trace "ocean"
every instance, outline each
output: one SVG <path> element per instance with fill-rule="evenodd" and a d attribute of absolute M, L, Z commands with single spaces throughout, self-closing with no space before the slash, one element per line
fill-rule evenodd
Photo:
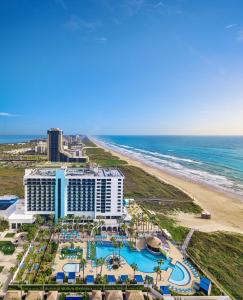
<path fill-rule="evenodd" d="M 38 139 L 46 138 L 48 136 L 42 135 L 0 135 L 0 144 L 5 144 L 16 143 L 27 142 L 31 140 Z"/>
<path fill-rule="evenodd" d="M 106 147 L 128 155 L 137 159 L 143 161 L 164 171 L 184 177 L 188 180 L 197 182 L 208 185 L 213 187 L 240 196 L 243 200 L 243 136 L 109 136 L 95 136 L 94 138 L 104 143 Z"/>

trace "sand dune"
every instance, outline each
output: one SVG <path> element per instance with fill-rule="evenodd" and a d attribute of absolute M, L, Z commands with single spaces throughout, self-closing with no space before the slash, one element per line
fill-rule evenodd
<path fill-rule="evenodd" d="M 181 213 L 176 215 L 177 220 L 186 226 L 191 227 L 207 232 L 221 230 L 243 233 L 243 202 L 233 196 L 224 193 L 203 185 L 175 176 L 160 170 L 145 163 L 124 155 L 116 151 L 105 148 L 105 146 L 95 141 L 96 144 L 124 160 L 125 160 L 130 164 L 139 167 L 163 181 L 173 185 L 181 189 L 188 194 L 205 210 L 209 211 L 212 215 L 212 220 L 203 220 L 193 215 Z"/>

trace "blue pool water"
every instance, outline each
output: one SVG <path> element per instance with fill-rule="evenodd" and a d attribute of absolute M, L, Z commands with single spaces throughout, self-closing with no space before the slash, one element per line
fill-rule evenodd
<path fill-rule="evenodd" d="M 0 210 L 4 210 L 8 209 L 11 205 L 15 204 L 18 200 L 18 197 L 16 197 L 6 200 L 2 200 L 1 198 L 0 203 Z"/>
<path fill-rule="evenodd" d="M 190 275 L 190 274 L 184 266 L 179 262 L 177 262 L 173 269 L 173 270 L 170 276 L 169 281 L 170 282 L 174 284 L 181 285 L 185 285 L 189 283 L 191 278 Z"/>
<path fill-rule="evenodd" d="M 129 246 L 124 246 L 124 247 L 120 249 L 120 254 L 127 262 L 129 264 L 136 263 L 138 266 L 138 270 L 142 272 L 154 272 L 154 268 L 158 266 L 158 260 L 160 259 L 164 259 L 164 263 L 160 266 L 162 270 L 166 270 L 170 267 L 174 267 L 171 263 L 171 259 L 170 258 L 166 259 L 164 256 L 160 255 L 154 255 L 146 250 L 136 251 L 132 250 L 131 251 Z M 96 248 L 96 257 L 99 258 L 104 258 L 114 253 L 117 254 L 119 253 L 119 249 L 112 247 L 114 246 L 104 246 L 100 244 L 97 243 Z"/>

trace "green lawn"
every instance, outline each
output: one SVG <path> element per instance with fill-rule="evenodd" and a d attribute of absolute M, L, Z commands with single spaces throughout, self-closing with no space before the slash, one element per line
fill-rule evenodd
<path fill-rule="evenodd" d="M 211 273 L 215 277 L 218 282 L 222 284 L 227 291 L 238 300 L 243 300 L 243 235 L 230 233 L 218 232 L 209 234 L 200 232 L 195 232 L 190 243 L 188 250 L 189 254 L 200 263 L 200 265 Z"/>
<path fill-rule="evenodd" d="M 12 242 L 8 241 L 0 241 L 0 251 L 3 252 L 4 255 L 12 255 L 14 252 L 16 247 L 15 246 Z"/>
<path fill-rule="evenodd" d="M 0 266 L 0 273 L 3 271 L 4 267 L 5 266 Z"/>
<path fill-rule="evenodd" d="M 11 238 L 15 236 L 15 233 L 8 233 L 3 237 L 7 238 Z"/>

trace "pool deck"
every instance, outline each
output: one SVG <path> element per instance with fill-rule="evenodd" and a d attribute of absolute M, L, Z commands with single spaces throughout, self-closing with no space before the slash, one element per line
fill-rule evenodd
<path fill-rule="evenodd" d="M 190 274 L 191 280 L 187 285 L 181 286 L 176 285 L 169 282 L 169 278 L 173 270 L 169 267 L 167 271 L 162 271 L 161 275 L 161 279 L 158 275 L 158 285 L 172 285 L 179 288 L 192 288 L 194 283 L 196 280 L 191 270 L 184 264 L 183 260 L 183 256 L 179 250 L 170 242 L 168 241 L 170 248 L 170 256 L 172 259 L 172 263 L 176 265 L 176 262 L 180 262 L 187 270 Z M 77 259 L 60 259 L 60 251 L 62 247 L 66 246 L 70 246 L 70 243 L 64 243 L 59 245 L 59 248 L 55 260 L 54 266 L 55 270 L 53 272 L 53 276 L 55 276 L 57 272 L 63 272 L 63 266 L 68 263 L 78 263 L 81 261 Z M 119 275 L 127 274 L 131 278 L 133 278 L 134 271 L 126 261 L 123 266 L 116 270 L 108 270 L 106 266 L 107 265 L 103 265 L 102 275 L 115 275 L 118 280 Z M 87 260 L 87 264 L 84 271 L 85 276 L 89 275 L 93 275 L 95 276 L 100 273 L 101 266 L 96 268 L 92 266 L 92 261 Z M 87 256 L 87 242 L 78 242 L 73 245 L 78 246 L 83 249 L 83 257 L 86 258 Z M 137 271 L 136 270 L 136 274 L 140 274 L 145 278 L 146 274 L 154 278 L 154 283 L 156 280 L 156 273 L 148 273 Z M 142 240 L 138 242 L 140 250 L 143 248 L 143 244 Z M 78 274 L 81 278 L 83 275 L 82 268 Z"/>

